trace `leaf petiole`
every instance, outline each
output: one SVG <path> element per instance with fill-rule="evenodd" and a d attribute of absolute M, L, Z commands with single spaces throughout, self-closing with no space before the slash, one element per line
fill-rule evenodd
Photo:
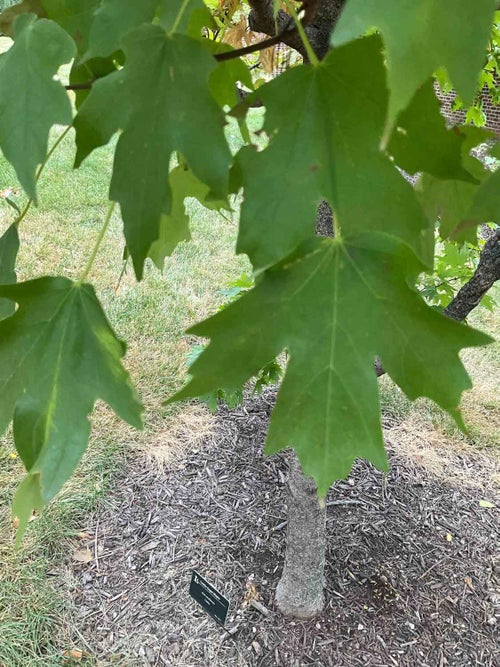
<path fill-rule="evenodd" d="M 84 270 L 80 278 L 75 282 L 78 286 L 82 284 L 87 277 L 92 267 L 107 229 L 109 226 L 116 203 L 111 201 L 102 227 L 100 231 L 94 247 Z"/>
<path fill-rule="evenodd" d="M 295 8 L 290 0 L 284 0 L 286 6 L 291 15 L 294 20 L 298 33 L 302 41 L 307 54 L 308 59 L 312 65 L 316 66 L 319 64 L 319 60 L 314 51 L 300 19 Z"/>
<path fill-rule="evenodd" d="M 179 10 L 173 25 L 168 34 L 169 37 L 173 35 L 176 31 L 181 21 L 185 11 L 188 5 L 190 0 L 183 0 L 183 2 Z"/>
<path fill-rule="evenodd" d="M 73 125 L 69 125 L 60 135 L 46 155 L 44 160 L 39 167 L 35 179 L 37 184 L 43 171 L 50 158 L 66 136 Z M 23 209 L 15 220 L 13 224 L 17 227 L 28 213 L 33 203 L 33 199 L 30 198 Z"/>

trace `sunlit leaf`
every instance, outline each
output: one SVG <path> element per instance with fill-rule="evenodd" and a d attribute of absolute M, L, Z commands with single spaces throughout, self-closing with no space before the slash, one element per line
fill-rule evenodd
<path fill-rule="evenodd" d="M 15 446 L 29 474 L 18 491 L 15 512 L 20 521 L 20 531 L 32 510 L 51 500 L 73 472 L 86 447 L 90 431 L 89 416 L 98 397 L 107 402 L 119 416 L 137 427 L 141 427 L 141 405 L 130 383 L 128 374 L 120 363 L 126 348 L 115 336 L 103 312 L 92 287 L 74 283 L 64 278 L 43 278 L 33 281 L 0 287 L 0 297 L 9 299 L 19 304 L 15 314 L 0 322 L 0 390 L 2 397 L 0 404 L 0 433 L 13 420 Z M 30 500 L 25 499 L 27 488 Z"/>
<path fill-rule="evenodd" d="M 33 14 L 22 14 L 16 20 L 14 26 L 14 44 L 0 59 L 0 149 L 15 169 L 20 182 L 30 198 L 36 199 L 35 169 L 45 159 L 50 128 L 55 124 L 71 124 L 72 116 L 70 101 L 62 85 L 52 78 L 62 64 L 70 61 L 74 54 L 74 45 L 70 37 L 56 24 L 45 19 L 37 20 Z M 50 42 L 51 48 L 46 47 Z"/>

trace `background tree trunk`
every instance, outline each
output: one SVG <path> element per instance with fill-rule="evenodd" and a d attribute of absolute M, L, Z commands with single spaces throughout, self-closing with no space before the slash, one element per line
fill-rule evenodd
<path fill-rule="evenodd" d="M 287 544 L 284 568 L 276 592 L 276 604 L 282 613 L 300 618 L 312 618 L 324 608 L 324 578 L 326 535 L 326 508 L 320 506 L 315 483 L 304 476 L 300 463 L 294 453 L 290 457 L 288 518 L 287 533 Z"/>

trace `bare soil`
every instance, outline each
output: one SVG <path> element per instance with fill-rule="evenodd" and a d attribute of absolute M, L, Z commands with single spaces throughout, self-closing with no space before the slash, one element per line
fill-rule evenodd
<path fill-rule="evenodd" d="M 394 438 L 390 438 L 391 470 L 387 476 L 360 461 L 348 480 L 336 483 L 328 498 L 328 546 L 326 604 L 323 614 L 310 622 L 299 622 L 281 617 L 274 608 L 273 595 L 283 561 L 286 532 L 286 453 L 264 458 L 262 448 L 274 395 L 270 390 L 263 397 L 250 399 L 242 409 L 218 412 L 217 427 L 204 443 L 163 472 L 141 460 L 131 461 L 126 477 L 120 480 L 110 501 L 88 529 L 92 562 L 75 565 L 70 596 L 76 608 L 74 642 L 92 655 L 91 664 L 132 666 L 141 665 L 187 667 L 260 666 L 409 667 L 488 667 L 498 664 L 495 643 L 499 617 L 494 617 L 499 566 L 494 564 L 498 535 L 498 510 L 479 506 L 480 499 L 496 500 L 487 478 L 477 487 L 447 483 L 399 452 Z M 226 629 L 217 626 L 187 593 L 193 568 L 208 578 L 232 602 Z M 457 464 L 473 478 L 477 473 L 473 461 L 459 454 Z M 392 425 L 387 417 L 386 429 L 390 434 Z"/>

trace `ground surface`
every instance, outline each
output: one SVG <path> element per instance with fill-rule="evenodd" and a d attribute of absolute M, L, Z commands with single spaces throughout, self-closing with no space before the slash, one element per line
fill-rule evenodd
<path fill-rule="evenodd" d="M 286 456 L 263 457 L 262 450 L 273 395 L 270 391 L 263 398 L 250 400 L 242 410 L 219 413 L 213 433 L 200 445 L 162 473 L 153 466 L 129 466 L 127 478 L 122 479 L 82 542 L 97 559 L 75 566 L 69 592 L 77 610 L 72 625 L 79 629 L 73 643 L 88 652 L 90 664 L 205 666 L 336 666 L 490 666 L 495 664 L 495 547 L 498 542 L 496 509 L 480 507 L 480 499 L 496 500 L 489 482 L 488 458 L 460 453 L 447 457 L 448 474 L 439 478 L 398 450 L 398 424 L 386 418 L 386 436 L 392 451 L 391 473 L 386 477 L 366 464 L 358 464 L 349 480 L 337 484 L 328 500 L 328 534 L 327 604 L 322 616 L 308 623 L 288 621 L 274 612 L 273 593 L 283 560 L 286 525 Z M 227 627 L 236 631 L 230 635 L 213 623 L 187 594 L 191 572 L 195 567 L 232 601 Z M 248 603 L 254 596 L 272 612 L 267 618 Z M 464 486 L 460 470 L 471 480 L 472 487 Z"/>

